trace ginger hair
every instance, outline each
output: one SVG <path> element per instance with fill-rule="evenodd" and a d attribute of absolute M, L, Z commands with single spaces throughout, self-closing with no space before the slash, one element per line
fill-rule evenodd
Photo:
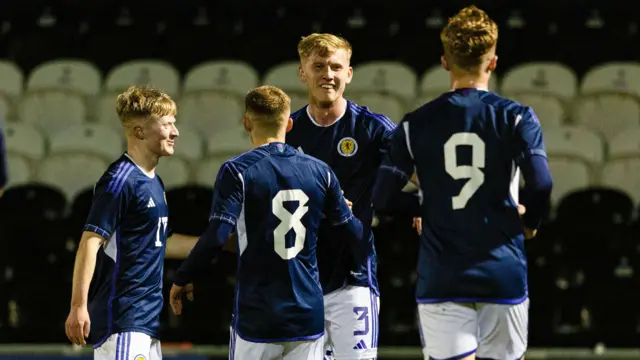
<path fill-rule="evenodd" d="M 154 120 L 166 116 L 174 116 L 178 113 L 176 104 L 169 95 L 159 90 L 151 88 L 136 86 L 131 86 L 117 97 L 116 104 L 116 111 L 120 119 L 123 126 L 127 126 L 131 120 L 138 119 L 145 120 Z"/>
<path fill-rule="evenodd" d="M 454 65 L 463 70 L 468 71 L 474 70 L 485 61 L 485 56 L 496 46 L 498 38 L 498 26 L 484 11 L 472 5 L 464 8 L 457 14 L 448 20 L 448 23 L 441 33 L 440 38 L 443 45 L 445 57 L 450 65 Z"/>
<path fill-rule="evenodd" d="M 273 86 L 266 85 L 255 88 L 249 91 L 245 97 L 245 116 L 254 124 L 262 130 L 275 131 L 279 130 L 282 124 L 288 119 L 290 112 L 290 97 L 282 90 Z"/>
<path fill-rule="evenodd" d="M 328 57 L 336 51 L 342 49 L 346 51 L 348 59 L 350 59 L 352 54 L 352 46 L 346 39 L 329 33 L 314 33 L 302 38 L 298 44 L 298 53 L 301 61 L 309 57 L 314 54 L 316 54 L 322 57 Z"/>

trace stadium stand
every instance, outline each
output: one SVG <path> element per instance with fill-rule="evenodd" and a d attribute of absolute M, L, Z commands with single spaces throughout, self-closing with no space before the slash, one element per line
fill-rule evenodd
<path fill-rule="evenodd" d="M 343 35 L 354 44 L 354 78 L 347 97 L 399 122 L 406 112 L 448 90 L 448 75 L 439 66 L 439 28 L 465 1 L 417 1 L 377 2 L 364 6 L 363 2 L 328 0 L 321 5 L 289 0 L 250 3 L 236 0 L 204 1 L 55 0 L 26 5 L 8 1 L 0 4 L 0 108 L 7 144 L 10 183 L 0 202 L 0 342 L 66 342 L 64 331 L 75 248 L 90 202 L 93 183 L 124 148 L 115 111 L 115 94 L 133 83 L 160 87 L 177 99 L 179 136 L 176 156 L 163 160 L 158 170 L 166 185 L 173 229 L 197 235 L 206 225 L 216 171 L 224 159 L 247 150 L 250 145 L 241 125 L 242 95 L 251 87 L 264 83 L 281 87 L 291 94 L 295 108 L 305 103 L 304 89 L 297 79 L 296 44 L 301 36 L 314 31 L 332 32 Z M 516 5 L 496 0 L 476 2 L 500 22 L 499 67 L 491 89 L 534 107 L 543 125 L 554 182 L 553 204 L 540 235 L 529 245 L 531 302 L 530 346 L 592 346 L 599 342 L 618 347 L 633 346 L 640 341 L 639 283 L 640 249 L 640 75 L 638 22 L 629 3 L 612 1 L 532 1 Z M 380 345 L 419 345 L 415 317 L 414 288 L 417 238 L 408 217 L 381 219 L 376 227 L 382 300 Z M 162 319 L 166 341 L 227 344 L 236 261 L 230 256 L 219 259 L 197 283 L 195 301 L 179 319 L 165 309 Z M 178 264 L 167 260 L 165 289 Z"/>

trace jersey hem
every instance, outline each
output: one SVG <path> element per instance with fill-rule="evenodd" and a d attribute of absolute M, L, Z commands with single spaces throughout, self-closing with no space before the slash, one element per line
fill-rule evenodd
<path fill-rule="evenodd" d="M 527 292 L 523 297 L 517 298 L 496 298 L 492 299 L 484 298 L 459 298 L 455 297 L 451 298 L 417 298 L 416 300 L 418 304 L 429 304 L 450 302 L 467 303 L 488 303 L 492 304 L 513 305 L 517 305 L 524 302 L 529 297 Z"/>
<path fill-rule="evenodd" d="M 316 340 L 324 336 L 325 332 L 324 329 L 321 333 L 313 335 L 297 337 L 293 338 L 286 338 L 264 339 L 257 339 L 244 336 L 236 329 L 234 329 L 237 336 L 246 341 L 256 343 L 267 343 L 288 342 L 307 341 Z"/>

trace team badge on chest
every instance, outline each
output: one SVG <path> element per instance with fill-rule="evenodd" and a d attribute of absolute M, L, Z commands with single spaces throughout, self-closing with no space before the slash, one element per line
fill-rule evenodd
<path fill-rule="evenodd" d="M 358 149 L 358 145 L 354 138 L 349 137 L 345 137 L 340 140 L 337 147 L 337 150 L 339 154 L 345 157 L 350 157 L 356 154 L 356 153 Z"/>

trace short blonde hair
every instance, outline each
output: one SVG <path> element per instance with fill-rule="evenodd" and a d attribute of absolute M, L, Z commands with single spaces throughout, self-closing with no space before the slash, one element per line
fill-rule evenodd
<path fill-rule="evenodd" d="M 346 39 L 329 33 L 314 33 L 302 38 L 298 44 L 298 53 L 301 61 L 314 54 L 324 57 L 329 56 L 339 49 L 345 50 L 349 59 L 351 58 L 352 52 L 352 46 Z"/>
<path fill-rule="evenodd" d="M 249 91 L 245 97 L 245 114 L 256 125 L 264 130 L 275 131 L 279 129 L 283 122 L 289 117 L 290 111 L 290 97 L 282 90 L 273 86 L 266 85 L 255 88 Z"/>
<path fill-rule="evenodd" d="M 453 17 L 449 19 L 448 23 L 442 31 L 440 36 L 443 46 L 446 60 L 464 70 L 470 70 L 482 64 L 485 55 L 497 44 L 498 36 L 498 26 L 484 11 L 472 5 L 463 9 Z"/>
<path fill-rule="evenodd" d="M 137 119 L 147 120 L 150 119 L 157 119 L 164 116 L 174 116 L 178 113 L 176 104 L 169 95 L 159 90 L 145 87 L 135 86 L 131 86 L 125 91 L 118 96 L 116 103 L 116 111 L 123 125 L 126 125 L 130 120 Z"/>

